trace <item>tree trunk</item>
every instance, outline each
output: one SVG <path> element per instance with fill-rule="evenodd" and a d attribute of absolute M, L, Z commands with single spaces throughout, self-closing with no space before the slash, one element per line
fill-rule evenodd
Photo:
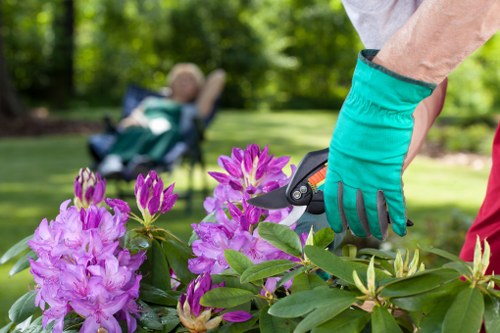
<path fill-rule="evenodd" d="M 3 21 L 2 17 L 3 13 L 2 11 L 3 7 L 2 1 L 0 0 L 0 118 L 11 118 L 20 117 L 26 114 L 25 109 L 19 100 L 12 84 L 9 76 L 6 62 L 4 57 L 3 44 L 3 35 L 2 30 Z"/>
<path fill-rule="evenodd" d="M 54 105 L 60 107 L 65 107 L 69 99 L 73 95 L 74 89 L 74 36 L 75 14 L 74 0 L 64 0 L 55 5 L 55 16 L 53 24 L 53 29 L 55 38 L 52 52 L 51 85 L 50 92 Z"/>

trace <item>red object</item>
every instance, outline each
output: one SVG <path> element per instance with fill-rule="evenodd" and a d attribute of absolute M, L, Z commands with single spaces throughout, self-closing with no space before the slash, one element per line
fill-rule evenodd
<path fill-rule="evenodd" d="M 460 256 L 464 261 L 473 261 L 473 257 L 476 240 L 476 235 L 479 235 L 482 242 L 486 238 L 491 248 L 491 254 L 490 265 L 487 272 L 490 275 L 492 271 L 500 275 L 500 124 L 498 125 L 493 143 L 492 158 L 492 165 L 485 198 L 475 220 L 468 231 L 466 237 L 465 242 L 461 251 Z"/>

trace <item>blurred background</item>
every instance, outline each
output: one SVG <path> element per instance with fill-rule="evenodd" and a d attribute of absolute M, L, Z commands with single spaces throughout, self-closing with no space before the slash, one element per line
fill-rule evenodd
<path fill-rule="evenodd" d="M 168 71 L 178 62 L 194 62 L 206 73 L 221 67 L 227 72 L 227 83 L 220 101 L 221 111 L 207 129 L 203 150 L 209 170 L 218 170 L 217 157 L 222 154 L 229 155 L 232 146 L 245 147 L 251 143 L 269 146 L 272 154 L 292 156 L 292 163 L 298 163 L 304 154 L 327 146 L 338 111 L 348 91 L 357 53 L 363 47 L 338 0 L 79 0 L 0 0 L 0 255 L 19 240 L 32 233 L 43 217 L 54 219 L 61 201 L 72 197 L 72 182 L 79 169 L 92 164 L 87 149 L 88 136 L 103 130 L 102 117 L 107 116 L 116 121 L 120 118 L 122 99 L 128 85 L 133 83 L 155 91 L 165 86 Z M 445 108 L 438 122 L 431 131 L 422 153 L 405 174 L 405 188 L 410 215 L 416 225 L 404 239 L 391 238 L 386 245 L 395 248 L 414 247 L 418 244 L 432 245 L 458 253 L 465 233 L 483 198 L 490 164 L 491 143 L 500 106 L 500 39 L 498 34 L 458 68 L 450 77 Z M 158 222 L 186 239 L 190 236 L 190 223 L 200 222 L 204 215 L 201 184 L 206 175 L 198 171 L 195 180 L 194 208 L 186 215 L 184 201 Z M 8 273 L 12 265 L 0 265 L 0 325 L 6 322 L 9 305 L 30 287 L 31 279 L 26 272 L 13 280 Z M 168 182 L 176 182 L 179 192 L 187 189 L 187 171 L 181 167 L 164 176 Z M 109 181 L 108 196 L 116 195 L 115 184 Z"/>

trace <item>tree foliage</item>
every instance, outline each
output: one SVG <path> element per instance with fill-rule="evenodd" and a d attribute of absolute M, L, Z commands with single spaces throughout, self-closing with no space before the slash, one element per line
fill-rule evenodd
<path fill-rule="evenodd" d="M 223 104 L 227 107 L 292 108 L 339 108 L 348 90 L 357 52 L 362 46 L 341 5 L 340 0 L 210 0 L 201 2 L 196 0 L 89 0 L 74 2 L 74 89 L 77 99 L 100 104 L 118 104 L 128 83 L 137 83 L 153 89 L 158 89 L 165 84 L 168 71 L 176 62 L 195 61 L 206 73 L 221 66 L 229 73 Z M 61 38 L 65 34 L 61 29 L 61 8 L 71 0 L 60 0 L 52 2 L 4 0 L 2 5 L 5 15 L 3 35 L 6 61 L 15 86 L 24 98 L 35 103 L 53 101 L 54 91 L 67 95 L 72 93 L 71 82 L 54 74 L 61 64 L 67 63 L 72 51 Z M 496 91 L 500 83 L 498 52 L 500 40 L 498 35 L 456 70 L 450 78 L 447 112 L 463 116 L 491 114 L 500 104 Z"/>

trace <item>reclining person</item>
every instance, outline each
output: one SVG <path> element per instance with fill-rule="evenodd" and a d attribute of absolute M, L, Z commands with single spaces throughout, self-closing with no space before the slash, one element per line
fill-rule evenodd
<path fill-rule="evenodd" d="M 189 63 L 178 63 L 170 72 L 168 78 L 170 92 L 167 97 L 148 97 L 143 100 L 140 105 L 118 124 L 118 134 L 103 160 L 98 164 L 97 169 L 103 176 L 124 175 L 128 173 L 132 175 L 137 167 L 145 164 L 151 167 L 160 164 L 168 164 L 174 161 L 185 148 L 189 138 L 194 134 L 195 118 L 205 119 L 212 113 L 217 99 L 223 89 L 225 81 L 225 71 L 217 70 L 210 74 L 206 81 L 201 71 L 196 65 Z"/>

